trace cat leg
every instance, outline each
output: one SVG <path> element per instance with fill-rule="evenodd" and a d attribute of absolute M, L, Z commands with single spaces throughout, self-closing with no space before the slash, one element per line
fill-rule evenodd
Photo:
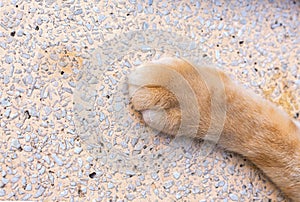
<path fill-rule="evenodd" d="M 274 104 L 261 98 L 252 92 L 243 88 L 232 81 L 222 72 L 212 68 L 202 67 L 197 69 L 184 60 L 173 58 L 167 58 L 143 65 L 131 73 L 128 79 L 129 91 L 133 107 L 142 114 L 143 118 L 148 125 L 163 132 L 173 135 L 184 135 L 199 138 L 205 138 L 218 143 L 227 150 L 236 152 L 248 158 L 255 164 L 289 197 L 295 201 L 300 201 L 300 128 L 285 112 L 277 108 Z M 214 133 L 222 135 L 214 137 Z M 181 129 L 182 133 L 177 132 Z"/>

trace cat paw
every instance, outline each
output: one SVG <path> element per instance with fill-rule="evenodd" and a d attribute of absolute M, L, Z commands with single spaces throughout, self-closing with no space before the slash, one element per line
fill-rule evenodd
<path fill-rule="evenodd" d="M 162 58 L 162 59 L 141 65 L 129 75 L 128 80 L 129 94 L 131 98 L 131 102 L 135 110 L 140 112 L 144 120 L 150 127 L 171 135 L 183 135 L 192 137 L 203 138 L 206 134 L 219 133 L 219 130 L 211 130 L 210 126 L 213 125 L 213 128 L 222 128 L 226 116 L 225 91 L 224 85 L 231 82 L 223 72 L 205 65 L 197 66 L 183 59 L 173 58 Z"/>
<path fill-rule="evenodd" d="M 141 113 L 146 124 L 153 128 L 166 134 L 175 135 L 179 128 L 181 121 L 181 112 L 176 97 L 172 93 L 165 89 L 161 87 L 157 86 L 156 87 L 152 86 L 146 86 L 140 88 L 135 91 L 131 98 L 131 102 L 135 110 L 141 112 Z"/>
<path fill-rule="evenodd" d="M 168 59 L 160 60 L 160 63 L 154 62 L 149 63 L 141 66 L 131 73 L 128 78 L 129 94 L 131 98 L 131 103 L 134 109 L 142 114 L 143 119 L 147 125 L 157 130 L 170 135 L 175 135 L 179 128 L 181 123 L 181 110 L 176 95 L 168 89 L 172 84 L 173 80 L 172 75 L 169 70 L 161 66 L 163 62 L 164 63 L 170 63 L 174 64 L 179 59 L 172 59 Z"/>

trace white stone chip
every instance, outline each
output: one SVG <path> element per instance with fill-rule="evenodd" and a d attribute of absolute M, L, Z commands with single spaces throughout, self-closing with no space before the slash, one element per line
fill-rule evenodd
<path fill-rule="evenodd" d="M 22 146 L 21 145 L 18 139 L 12 139 L 11 142 L 11 146 L 17 149 L 18 149 Z"/>

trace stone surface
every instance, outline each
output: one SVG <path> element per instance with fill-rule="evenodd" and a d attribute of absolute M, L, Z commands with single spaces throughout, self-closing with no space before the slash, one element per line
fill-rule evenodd
<path fill-rule="evenodd" d="M 245 86 L 281 106 L 292 116 L 299 119 L 300 87 L 299 57 L 300 1 L 210 1 L 206 2 L 190 1 L 127 1 L 56 1 L 52 0 L 40 1 L 0 1 L 0 176 L 0 200 L 77 201 L 107 201 L 111 200 L 146 201 L 162 200 L 209 201 L 287 201 L 267 178 L 248 161 L 237 155 L 216 148 L 204 158 L 199 157 L 201 143 L 192 143 L 191 151 L 183 152 L 178 146 L 171 149 L 171 145 L 179 145 L 167 137 L 158 135 L 124 113 L 129 100 L 119 98 L 120 92 L 126 92 L 121 84 L 130 71 L 145 61 L 157 58 L 164 54 L 197 57 L 201 49 L 201 57 L 217 65 Z M 160 30 L 164 33 L 171 32 L 185 41 L 189 41 L 189 47 L 180 42 L 180 38 L 164 37 L 164 34 L 148 35 L 149 30 Z M 136 39 L 134 34 L 129 32 L 144 33 L 144 37 Z M 128 44 L 136 44 L 137 50 Z M 76 112 L 82 119 L 76 119 Z M 166 47 L 158 47 L 153 44 Z"/>

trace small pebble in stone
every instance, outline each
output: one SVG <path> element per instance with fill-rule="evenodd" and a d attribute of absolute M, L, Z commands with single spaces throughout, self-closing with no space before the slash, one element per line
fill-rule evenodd
<path fill-rule="evenodd" d="M 75 15 L 79 15 L 83 13 L 83 10 L 81 9 L 79 9 L 74 12 Z"/>
<path fill-rule="evenodd" d="M 0 191 L 0 197 L 2 197 L 6 195 L 6 194 L 5 190 L 1 188 Z"/>
<path fill-rule="evenodd" d="M 222 187 L 226 184 L 225 183 L 224 181 L 220 181 L 216 183 L 216 187 Z"/>
<path fill-rule="evenodd" d="M 68 190 L 65 190 L 61 192 L 60 195 L 62 197 L 63 197 L 67 196 L 68 192 Z"/>
<path fill-rule="evenodd" d="M 182 196 L 180 192 L 177 192 L 175 196 L 177 198 L 175 199 L 179 199 L 183 197 Z"/>
<path fill-rule="evenodd" d="M 10 116 L 11 120 L 15 119 L 19 114 L 17 111 L 16 113 L 15 113 Z"/>
<path fill-rule="evenodd" d="M 27 191 L 31 191 L 32 190 L 32 186 L 29 182 L 29 185 L 28 183 L 25 189 Z"/>
<path fill-rule="evenodd" d="M 7 64 L 11 64 L 13 62 L 13 58 L 11 56 L 7 56 L 5 57 L 5 61 Z"/>
<path fill-rule="evenodd" d="M 154 171 L 151 175 L 152 179 L 157 180 L 158 178 L 158 174 L 155 172 Z"/>
<path fill-rule="evenodd" d="M 21 56 L 26 59 L 30 59 L 30 55 L 26 53 L 23 53 Z"/>
<path fill-rule="evenodd" d="M 164 183 L 164 188 L 168 189 L 172 187 L 174 185 L 174 181 L 172 180 L 170 180 Z"/>
<path fill-rule="evenodd" d="M 12 178 L 11 181 L 12 183 L 16 183 L 20 178 L 20 176 L 16 176 Z"/>
<path fill-rule="evenodd" d="M 126 195 L 126 198 L 130 201 L 134 200 L 135 198 L 134 194 L 133 194 L 130 193 Z"/>
<path fill-rule="evenodd" d="M 55 162 L 60 166 L 62 166 L 64 164 L 62 160 L 55 154 L 53 154 L 51 155 Z"/>
<path fill-rule="evenodd" d="M 27 181 L 26 178 L 27 177 L 23 177 L 21 180 L 22 184 L 22 186 L 26 186 Z"/>
<path fill-rule="evenodd" d="M 39 171 L 39 175 L 41 175 L 45 173 L 46 168 L 43 166 Z"/>
<path fill-rule="evenodd" d="M 229 166 L 228 168 L 228 172 L 232 175 L 234 175 L 235 171 L 235 167 L 233 166 Z"/>
<path fill-rule="evenodd" d="M 8 109 L 4 112 L 4 115 L 7 119 L 10 115 L 11 111 L 12 110 Z"/>
<path fill-rule="evenodd" d="M 21 147 L 21 146 L 18 139 L 12 139 L 11 142 L 11 146 L 17 149 Z"/>
<path fill-rule="evenodd" d="M 193 194 L 196 194 L 200 192 L 200 190 L 198 186 L 197 186 L 193 188 L 192 191 Z"/>
<path fill-rule="evenodd" d="M 229 194 L 230 199 L 234 201 L 238 201 L 239 197 L 238 199 L 238 196 L 232 193 Z"/>
<path fill-rule="evenodd" d="M 23 147 L 23 150 L 27 152 L 31 152 L 32 151 L 32 147 L 27 145 Z"/>
<path fill-rule="evenodd" d="M 110 182 L 108 184 L 108 189 L 110 189 L 114 188 L 114 184 Z"/>
<path fill-rule="evenodd" d="M 3 107 L 7 107 L 11 106 L 11 102 L 6 98 L 2 98 L 0 102 Z"/>
<path fill-rule="evenodd" d="M 74 151 L 76 154 L 80 154 L 81 153 L 83 149 L 80 147 L 75 147 Z"/>
<path fill-rule="evenodd" d="M 45 188 L 41 186 L 40 186 L 38 190 L 34 196 L 34 198 L 38 198 L 39 197 L 45 192 Z"/>
<path fill-rule="evenodd" d="M 94 159 L 94 158 L 90 156 L 88 158 L 87 156 L 87 160 L 90 164 Z"/>
<path fill-rule="evenodd" d="M 33 195 L 31 194 L 26 194 L 22 199 L 22 200 L 26 201 L 30 200 L 28 199 Z"/>
<path fill-rule="evenodd" d="M 138 138 L 133 138 L 131 141 L 131 145 L 134 147 L 137 143 L 138 142 Z"/>
<path fill-rule="evenodd" d="M 46 162 L 50 165 L 50 160 L 49 156 L 44 156 L 43 158 L 45 161 Z"/>
<path fill-rule="evenodd" d="M 137 174 L 133 171 L 129 170 L 128 170 L 124 173 L 126 173 L 126 175 L 133 176 Z"/>
<path fill-rule="evenodd" d="M 10 181 L 9 180 L 3 177 L 2 179 L 2 183 L 5 184 L 6 184 Z"/>
<path fill-rule="evenodd" d="M 175 173 L 174 171 L 173 176 L 175 179 L 179 179 L 181 175 L 180 173 L 176 172 Z"/>

